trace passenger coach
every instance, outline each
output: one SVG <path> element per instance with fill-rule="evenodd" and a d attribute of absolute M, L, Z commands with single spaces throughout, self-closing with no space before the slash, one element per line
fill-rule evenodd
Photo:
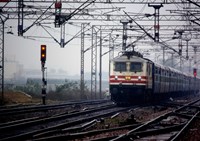
<path fill-rule="evenodd" d="M 119 104 L 134 104 L 144 102 L 150 102 L 157 101 L 171 97 L 174 97 L 191 93 L 198 93 L 200 86 L 200 78 L 195 78 L 172 68 L 156 64 L 150 60 L 144 58 L 137 54 L 127 53 L 129 54 L 124 54 L 113 59 L 110 64 L 110 91 L 112 100 Z"/>

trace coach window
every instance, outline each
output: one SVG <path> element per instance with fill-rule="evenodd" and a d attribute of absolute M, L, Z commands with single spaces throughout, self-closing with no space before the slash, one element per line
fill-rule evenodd
<path fill-rule="evenodd" d="M 130 72 L 141 72 L 142 70 L 142 63 L 138 62 L 131 62 L 130 65 Z"/>
<path fill-rule="evenodd" d="M 115 62 L 115 71 L 124 72 L 122 71 L 127 71 L 127 69 L 126 62 Z"/>

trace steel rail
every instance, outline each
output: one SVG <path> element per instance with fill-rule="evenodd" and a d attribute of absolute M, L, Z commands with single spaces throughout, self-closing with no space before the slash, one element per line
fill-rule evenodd
<path fill-rule="evenodd" d="M 102 114 L 95 115 L 89 116 L 86 118 L 74 120 L 66 123 L 56 125 L 43 129 L 36 130 L 24 133 L 23 133 L 16 135 L 11 136 L 0 139 L 0 141 L 12 141 L 29 139 L 33 137 L 34 135 L 53 130 L 62 130 L 60 129 L 72 126 L 79 125 L 92 120 L 94 119 L 103 117 L 112 115 L 118 112 L 125 111 L 129 110 L 130 108 L 130 107 L 128 108 L 122 108 L 115 110 L 114 110 L 110 112 L 106 112 Z"/>
<path fill-rule="evenodd" d="M 0 109 L 0 116 L 4 116 L 11 115 L 21 114 L 35 112 L 39 112 L 45 110 L 50 110 L 55 109 L 66 108 L 67 106 L 81 104 L 96 104 L 108 102 L 108 100 L 91 100 L 93 101 L 88 101 L 76 102 L 72 102 L 60 104 L 48 105 L 31 106 L 25 107 L 12 108 L 6 109 Z"/>
<path fill-rule="evenodd" d="M 23 121 L 15 123 L 16 124 L 12 123 L 4 126 L 0 126 L 0 132 L 4 132 L 16 129 L 20 129 L 20 128 L 29 126 L 38 124 L 52 121 L 59 120 L 63 119 L 77 116 L 90 113 L 99 111 L 100 110 L 104 110 L 110 108 L 112 108 L 117 107 L 113 104 L 109 105 L 108 105 L 92 109 L 79 112 L 72 113 L 68 113 L 54 116 L 45 118 L 40 118 L 32 119 L 28 120 L 26 119 Z"/>
<path fill-rule="evenodd" d="M 48 141 L 50 140 L 55 141 L 53 140 L 58 140 L 67 139 L 65 138 L 70 139 L 78 139 L 82 138 L 86 136 L 92 136 L 103 133 L 109 133 L 109 132 L 121 130 L 126 129 L 131 129 L 139 126 L 140 125 L 142 124 L 136 124 L 134 125 L 128 125 L 120 127 L 108 129 L 94 130 L 86 132 L 74 133 L 73 133 L 66 135 L 62 135 L 52 136 L 37 138 L 33 140 L 36 141 L 43 141 L 48 140 Z M 67 131 L 62 131 L 64 130 L 57 132 L 60 133 L 64 134 Z M 110 138 L 109 136 L 108 138 Z"/>
<path fill-rule="evenodd" d="M 173 137 L 173 138 L 168 139 L 171 141 L 176 141 L 180 140 L 183 134 L 188 130 L 190 126 L 194 121 L 196 118 L 200 118 L 198 116 L 200 115 L 200 111 L 199 111 L 193 116 L 192 117 L 186 125 L 174 136 Z"/>
<path fill-rule="evenodd" d="M 135 137 L 135 133 L 140 132 L 145 129 L 146 129 L 151 125 L 152 125 L 157 122 L 158 122 L 167 117 L 172 116 L 175 114 L 173 113 L 179 112 L 185 108 L 196 103 L 200 101 L 200 99 L 196 100 L 185 105 L 177 109 L 164 114 L 152 120 L 147 122 L 136 128 L 131 130 L 125 134 L 123 134 L 119 136 L 118 137 L 111 140 L 112 141 L 116 141 L 131 140 L 128 138 L 133 137 L 133 138 Z"/>

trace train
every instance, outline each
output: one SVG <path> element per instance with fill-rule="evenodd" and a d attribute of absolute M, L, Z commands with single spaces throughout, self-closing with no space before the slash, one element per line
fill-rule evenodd
<path fill-rule="evenodd" d="M 110 88 L 111 100 L 119 105 L 128 104 L 140 104 L 145 103 L 158 102 L 172 98 L 189 94 L 194 94 L 199 92 L 200 84 L 200 79 L 199 77 L 187 74 L 180 71 L 167 66 L 160 65 L 148 59 L 143 57 L 140 53 L 132 51 L 130 52 L 124 52 L 123 54 L 116 57 L 110 61 L 109 90 Z"/>

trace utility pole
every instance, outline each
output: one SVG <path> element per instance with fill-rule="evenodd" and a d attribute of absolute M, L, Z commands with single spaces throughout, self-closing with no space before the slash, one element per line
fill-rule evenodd
<path fill-rule="evenodd" d="M 194 50 L 194 66 L 196 69 L 197 65 L 196 67 L 197 63 L 197 46 L 193 46 Z"/>
<path fill-rule="evenodd" d="M 154 16 L 154 40 L 155 42 L 159 42 L 159 31 L 160 27 L 159 22 L 159 18 L 160 12 L 159 11 L 162 6 L 163 8 L 163 5 L 161 4 L 148 4 L 149 7 L 153 7 L 155 9 Z"/>
<path fill-rule="evenodd" d="M 55 5 L 55 19 L 54 23 L 56 28 L 60 27 L 61 24 L 62 26 L 61 19 L 61 13 L 62 5 L 61 0 L 56 0 Z"/>
<path fill-rule="evenodd" d="M 174 53 L 175 52 L 171 53 L 172 57 L 171 62 L 172 66 L 174 66 Z"/>
<path fill-rule="evenodd" d="M 91 99 L 96 99 L 96 96 L 97 82 L 96 72 L 97 68 L 97 32 L 95 30 L 95 26 L 92 26 L 92 35 L 91 33 L 92 39 L 91 58 Z"/>
<path fill-rule="evenodd" d="M 190 32 L 188 33 L 186 33 L 184 37 L 183 35 L 183 40 L 187 41 L 186 42 L 186 58 L 188 61 L 189 58 L 189 54 L 188 53 L 189 49 L 188 51 L 189 43 L 189 42 L 192 38 L 192 36 Z"/>
<path fill-rule="evenodd" d="M 114 50 L 115 50 L 115 47 L 114 46 L 115 44 L 114 42 L 116 41 L 117 38 L 119 37 L 119 34 L 116 35 L 116 37 L 114 38 L 112 37 L 111 33 L 109 34 L 109 63 L 114 58 Z M 110 68 L 110 65 L 109 65 Z M 110 69 L 109 70 L 110 70 Z M 109 72 L 110 72 L 110 71 Z"/>
<path fill-rule="evenodd" d="M 84 64 L 85 60 L 84 57 L 85 49 L 84 51 L 85 45 L 85 27 L 89 24 L 87 23 L 82 23 L 81 26 L 81 69 L 80 74 L 81 72 L 80 85 L 80 98 L 83 99 L 85 94 L 84 91 L 84 85 L 85 87 L 84 80 Z"/>
<path fill-rule="evenodd" d="M 42 77 L 42 93 L 41 91 L 42 95 L 42 101 L 43 105 L 46 105 L 46 100 L 45 102 L 46 98 L 46 95 L 47 81 L 45 77 L 45 72 L 46 66 L 45 68 L 46 56 L 46 45 L 41 45 L 41 63 Z"/>
<path fill-rule="evenodd" d="M 188 44 L 189 40 L 186 40 L 186 59 L 188 60 L 189 59 L 188 52 Z"/>
<path fill-rule="evenodd" d="M 189 74 L 193 74 L 191 72 L 191 68 L 192 58 L 189 58 Z"/>
<path fill-rule="evenodd" d="M 23 36 L 23 31 L 24 33 L 23 29 L 24 15 L 24 4 L 23 0 L 18 0 L 18 36 Z"/>
<path fill-rule="evenodd" d="M 196 54 L 197 53 L 197 46 L 193 46 L 194 47 L 194 68 L 193 68 L 193 75 L 194 75 L 195 81 L 196 82 L 196 76 L 197 76 L 197 54 Z M 194 86 L 196 91 L 196 87 L 197 85 Z M 195 83 L 196 84 L 196 83 Z"/>
<path fill-rule="evenodd" d="M 65 24 L 64 22 L 61 26 L 61 36 L 60 45 L 63 49 L 65 45 Z"/>
<path fill-rule="evenodd" d="M 102 97 L 102 35 L 101 26 L 100 28 L 100 55 L 99 53 L 100 57 L 99 55 L 100 59 L 99 70 L 99 90 L 100 100 Z"/>
<path fill-rule="evenodd" d="M 163 65 L 165 65 L 165 46 L 163 46 Z"/>
<path fill-rule="evenodd" d="M 132 21 L 130 20 L 120 20 L 120 21 L 123 25 L 123 29 L 122 42 L 122 52 L 125 52 L 126 50 L 126 46 L 127 36 L 128 38 L 127 33 L 127 27 L 128 23 L 132 23 Z"/>
<path fill-rule="evenodd" d="M 179 50 L 180 62 L 180 71 L 182 71 L 182 46 L 183 48 L 182 41 L 182 36 L 184 31 L 183 30 L 179 30 L 177 31 L 179 35 L 179 41 L 178 46 Z"/>
<path fill-rule="evenodd" d="M 169 52 L 167 53 L 171 54 L 171 65 L 169 66 L 173 67 L 174 65 L 174 56 L 175 52 Z"/>
<path fill-rule="evenodd" d="M 7 16 L 4 20 L 0 15 L 0 32 L 1 30 L 0 35 L 0 89 L 1 95 L 2 105 L 4 102 L 4 49 L 5 43 L 4 45 L 5 41 L 4 43 L 5 39 L 4 28 L 6 20 L 9 18 Z"/>
<path fill-rule="evenodd" d="M 63 49 L 65 45 L 65 21 L 66 21 L 65 17 L 61 15 L 62 5 L 62 4 L 61 0 L 56 0 L 55 5 L 55 20 L 54 22 L 55 28 L 59 28 L 61 29 L 60 40 L 60 45 Z"/>

